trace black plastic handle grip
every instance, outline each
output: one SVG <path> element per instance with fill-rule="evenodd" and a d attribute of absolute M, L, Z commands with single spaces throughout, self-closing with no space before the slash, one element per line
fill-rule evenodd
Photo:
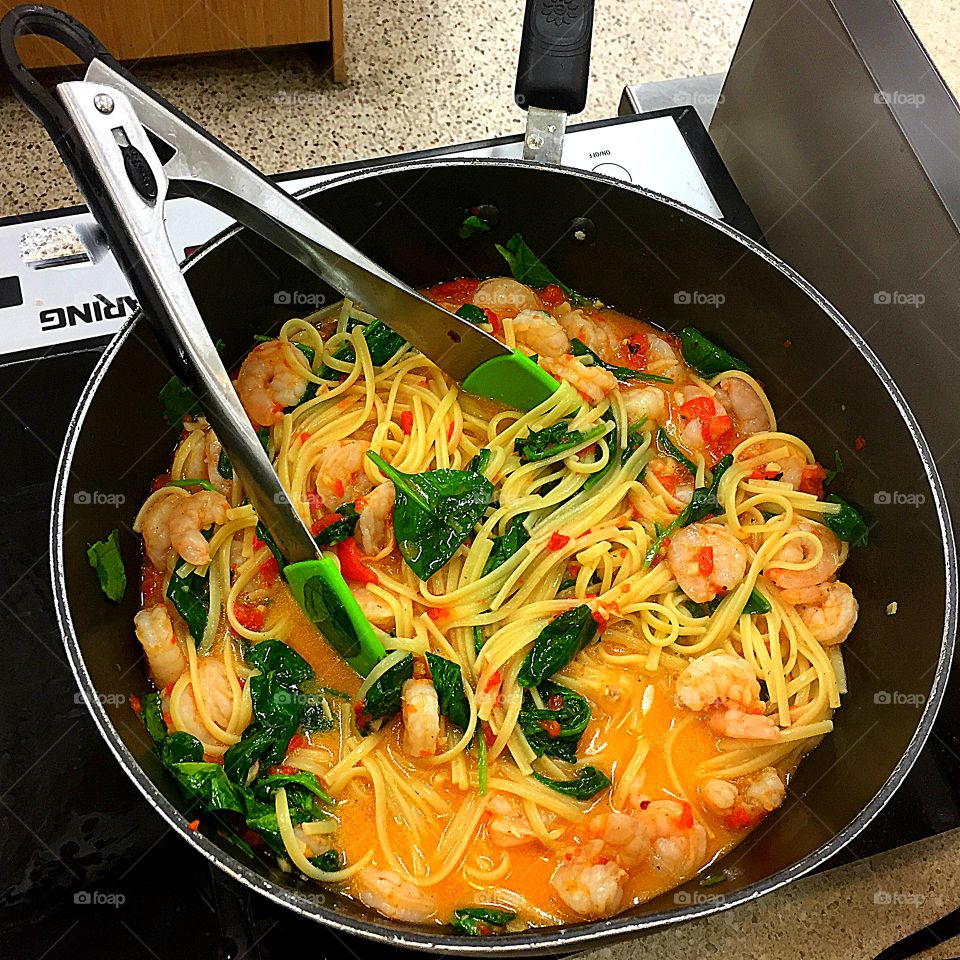
<path fill-rule="evenodd" d="M 584 109 L 587 94 L 593 22 L 594 0 L 526 0 L 514 101 L 522 108 L 536 107 L 576 114 Z"/>

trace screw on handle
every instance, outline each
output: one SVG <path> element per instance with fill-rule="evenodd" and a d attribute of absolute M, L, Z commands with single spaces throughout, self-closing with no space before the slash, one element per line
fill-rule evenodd
<path fill-rule="evenodd" d="M 587 93 L 593 21 L 594 0 L 526 0 L 514 101 L 524 109 L 535 107 L 575 114 L 584 110 Z"/>

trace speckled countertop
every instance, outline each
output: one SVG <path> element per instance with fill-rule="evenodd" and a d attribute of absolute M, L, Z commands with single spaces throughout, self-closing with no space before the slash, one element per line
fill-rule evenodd
<path fill-rule="evenodd" d="M 332 85 L 320 60 L 300 49 L 137 67 L 144 80 L 268 173 L 505 134 L 519 130 L 521 117 L 511 100 L 518 37 L 520 0 L 493 0 L 470 7 L 470 17 L 463 17 L 461 4 L 402 0 L 387 6 L 367 0 L 345 0 L 348 82 Z M 606 960 L 688 958 L 825 960 L 870 958 L 896 940 L 960 905 L 960 831 L 956 831 L 794 884 L 739 909 L 673 928 L 592 955 Z M 598 11 L 589 104 L 582 120 L 612 116 L 624 84 L 722 71 L 727 66 L 747 9 L 747 0 L 710 4 L 686 0 L 606 1 Z M 0 215 L 26 213 L 76 202 L 76 194 L 45 135 L 4 92 L 0 92 Z M 960 5 L 950 0 L 905 0 L 904 8 L 950 85 L 960 89 Z M 928 960 L 960 956 L 960 942 L 955 940 L 923 955 Z"/>

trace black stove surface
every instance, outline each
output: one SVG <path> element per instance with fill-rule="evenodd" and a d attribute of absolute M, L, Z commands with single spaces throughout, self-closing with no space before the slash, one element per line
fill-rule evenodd
<path fill-rule="evenodd" d="M 3 491 L 0 495 L 0 604 L 9 626 L 2 640 L 6 669 L 0 673 L 0 853 L 0 957 L 21 959 L 129 956 L 212 958 L 290 956 L 290 948 L 302 940 L 314 954 L 365 954 L 371 947 L 319 927 L 244 891 L 168 832 L 125 776 L 97 732 L 80 697 L 66 660 L 54 612 L 49 577 L 48 534 L 53 480 L 61 444 L 82 388 L 100 353 L 95 348 L 0 367 L 0 449 L 7 451 Z M 955 671 L 932 737 L 906 782 L 871 826 L 828 865 L 859 859 L 960 825 L 960 679 Z"/>

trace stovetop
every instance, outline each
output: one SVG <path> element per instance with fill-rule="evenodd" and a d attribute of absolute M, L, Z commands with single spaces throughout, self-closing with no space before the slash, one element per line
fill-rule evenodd
<path fill-rule="evenodd" d="M 63 438 L 78 397 L 107 340 L 132 306 L 115 265 L 89 226 L 89 217 L 80 209 L 0 225 L 0 449 L 7 452 L 0 502 L 0 606 L 7 622 L 2 642 L 5 668 L 0 674 L 0 903 L 0 956 L 14 959 L 136 956 L 208 958 L 289 956 L 301 945 L 320 956 L 387 950 L 351 941 L 245 892 L 170 834 L 129 782 L 94 729 L 66 662 L 50 591 L 47 548 L 53 478 Z M 691 107 L 572 128 L 564 162 L 659 188 L 759 238 L 759 232 Z M 868 856 L 960 825 L 960 679 L 954 674 L 932 737 L 908 779 L 872 825 L 827 866 Z M 22 263 L 20 238 L 33 227 L 79 223 L 86 259 L 78 264 L 36 268 Z M 186 248 L 202 242 L 227 223 L 219 214 L 202 213 L 191 200 L 182 203 L 169 225 L 175 244 Z M 519 137 L 432 152 L 439 155 L 516 156 Z M 283 177 L 284 185 L 295 190 L 352 167 Z M 99 319 L 94 319 L 89 303 L 100 303 Z"/>

